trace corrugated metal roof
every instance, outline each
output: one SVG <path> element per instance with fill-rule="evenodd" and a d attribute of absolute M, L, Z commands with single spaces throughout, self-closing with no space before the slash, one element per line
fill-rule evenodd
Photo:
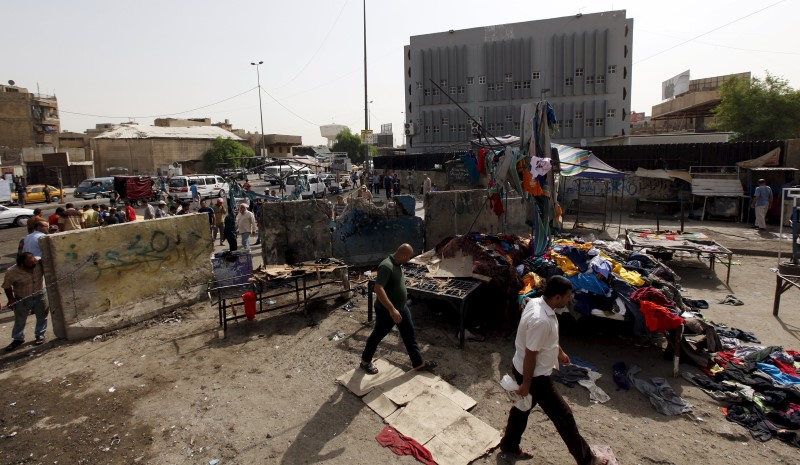
<path fill-rule="evenodd" d="M 170 127 L 151 126 L 134 124 L 125 124 L 113 128 L 95 137 L 95 139 L 207 139 L 214 139 L 218 137 L 240 141 L 244 139 L 230 132 L 215 126 Z"/>

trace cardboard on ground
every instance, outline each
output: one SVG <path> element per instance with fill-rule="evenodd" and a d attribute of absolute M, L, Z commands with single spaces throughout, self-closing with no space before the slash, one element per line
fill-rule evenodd
<path fill-rule="evenodd" d="M 404 374 L 403 370 L 381 359 L 378 359 L 373 362 L 380 372 L 374 375 L 368 374 L 358 367 L 357 367 L 341 376 L 336 380 L 357 396 L 362 397 L 371 391 L 376 386 Z"/>

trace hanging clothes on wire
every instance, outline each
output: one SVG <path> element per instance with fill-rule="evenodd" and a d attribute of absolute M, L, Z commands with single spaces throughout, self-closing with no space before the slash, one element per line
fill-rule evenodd
<path fill-rule="evenodd" d="M 473 150 L 469 150 L 460 157 L 463 162 L 471 180 L 476 181 L 480 179 L 480 173 L 478 169 L 477 160 L 475 154 L 471 151 Z"/>

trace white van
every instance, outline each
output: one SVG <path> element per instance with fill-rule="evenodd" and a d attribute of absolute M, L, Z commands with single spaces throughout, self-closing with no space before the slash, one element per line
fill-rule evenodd
<path fill-rule="evenodd" d="M 286 193 L 290 195 L 294 194 L 296 185 L 301 182 L 305 183 L 300 193 L 302 199 L 310 199 L 312 196 L 316 198 L 322 198 L 327 190 L 324 181 L 317 175 L 311 175 L 301 174 L 289 176 L 286 180 Z"/>
<path fill-rule="evenodd" d="M 196 174 L 198 175 L 179 176 L 175 176 L 170 179 L 168 185 L 169 195 L 179 199 L 188 200 L 192 200 L 191 185 L 196 185 L 198 193 L 201 198 L 224 197 L 229 190 L 228 184 L 222 177 L 211 174 Z"/>
<path fill-rule="evenodd" d="M 279 184 L 279 179 L 284 178 L 289 175 L 304 174 L 311 174 L 311 170 L 307 167 L 303 167 L 291 165 L 274 165 L 272 166 L 268 166 L 264 168 L 262 173 L 259 174 L 260 179 L 268 181 L 270 185 L 275 185 Z"/>

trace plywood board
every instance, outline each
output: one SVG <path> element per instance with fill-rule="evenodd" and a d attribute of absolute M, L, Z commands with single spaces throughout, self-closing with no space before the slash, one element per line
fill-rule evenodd
<path fill-rule="evenodd" d="M 438 433 L 461 417 L 465 412 L 457 405 L 442 395 L 428 391 L 424 391 L 405 406 L 385 419 L 392 426 L 405 435 L 413 438 L 423 444 L 428 442 Z"/>
<path fill-rule="evenodd" d="M 436 437 L 424 445 L 431 453 L 438 465 L 468 465 L 470 461 L 461 455 L 446 444 Z"/>
<path fill-rule="evenodd" d="M 387 397 L 384 394 L 381 388 L 377 387 L 365 396 L 363 397 L 363 401 L 375 412 L 384 419 L 396 411 L 398 406 Z"/>
<path fill-rule="evenodd" d="M 499 431 L 472 415 L 466 412 L 450 425 L 445 428 L 434 436 L 439 440 L 466 458 L 471 461 L 483 455 L 490 450 L 498 445 L 501 439 L 501 435 Z"/>
<path fill-rule="evenodd" d="M 361 397 L 367 394 L 375 387 L 385 382 L 400 376 L 404 373 L 401 369 L 381 359 L 373 360 L 374 365 L 378 368 L 379 372 L 374 375 L 368 374 L 358 367 L 337 378 L 337 382 L 343 385 L 357 396 Z"/>
<path fill-rule="evenodd" d="M 446 397 L 464 410 L 469 410 L 474 407 L 477 403 L 475 400 L 450 384 L 443 380 L 440 379 L 431 386 L 432 390 Z"/>

